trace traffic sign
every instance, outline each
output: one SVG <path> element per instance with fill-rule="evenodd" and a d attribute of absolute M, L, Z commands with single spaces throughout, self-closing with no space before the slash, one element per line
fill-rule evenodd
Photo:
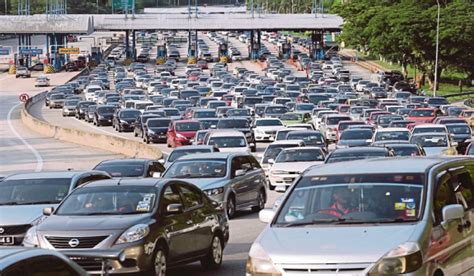
<path fill-rule="evenodd" d="M 20 54 L 25 55 L 39 55 L 43 54 L 43 49 L 38 49 L 24 48 L 20 48 L 19 51 Z"/>
<path fill-rule="evenodd" d="M 0 48 L 0 55 L 10 55 L 10 49 L 6 48 Z"/>
<path fill-rule="evenodd" d="M 23 94 L 20 94 L 19 98 L 21 102 L 27 102 L 29 98 L 29 95 L 25 93 L 21 93 Z"/>
<path fill-rule="evenodd" d="M 134 0 L 112 0 L 112 5 L 114 10 L 126 10 L 124 9 L 133 10 L 134 8 Z"/>
<path fill-rule="evenodd" d="M 80 48 L 59 48 L 59 54 L 79 54 L 80 52 Z"/>

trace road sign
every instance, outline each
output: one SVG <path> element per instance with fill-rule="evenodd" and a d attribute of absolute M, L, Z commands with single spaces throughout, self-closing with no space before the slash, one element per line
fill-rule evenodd
<path fill-rule="evenodd" d="M 19 98 L 21 102 L 27 102 L 29 98 L 29 95 L 25 93 L 24 93 L 20 95 Z"/>
<path fill-rule="evenodd" d="M 0 48 L 0 55 L 10 55 L 10 49 L 6 48 Z"/>
<path fill-rule="evenodd" d="M 25 55 L 39 55 L 43 54 L 43 49 L 39 49 L 25 48 L 20 48 L 19 51 L 20 54 Z"/>
<path fill-rule="evenodd" d="M 80 52 L 80 48 L 59 48 L 59 54 L 79 54 Z"/>
<path fill-rule="evenodd" d="M 123 10 L 127 9 L 131 11 L 132 9 L 133 11 L 133 5 L 135 1 L 133 0 L 112 0 L 112 5 L 114 10 Z"/>

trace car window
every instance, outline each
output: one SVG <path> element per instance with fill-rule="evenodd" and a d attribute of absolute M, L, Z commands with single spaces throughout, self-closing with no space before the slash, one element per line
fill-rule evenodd
<path fill-rule="evenodd" d="M 470 209 L 474 209 L 474 198 L 473 194 L 474 190 L 473 184 L 474 178 L 474 166 L 468 166 L 466 170 L 462 169 L 462 170 L 458 172 L 454 172 L 452 175 L 452 185 L 458 204 L 462 204 L 465 208 Z"/>
<path fill-rule="evenodd" d="M 433 206 L 434 216 L 434 225 L 439 225 L 442 220 L 442 211 L 443 207 L 452 204 L 456 204 L 456 201 L 454 197 L 453 191 L 450 184 L 451 180 L 449 174 L 445 174 L 439 178 L 436 188 L 434 196 L 434 202 Z"/>
<path fill-rule="evenodd" d="M 178 191 L 177 191 L 175 186 L 170 185 L 165 188 L 162 197 L 160 201 L 160 209 L 163 214 L 167 213 L 166 212 L 166 207 L 171 204 L 182 204 L 182 202 Z"/>
<path fill-rule="evenodd" d="M 150 165 L 148 173 L 148 174 L 151 178 L 155 172 L 159 172 L 160 173 L 164 172 L 165 169 L 163 165 L 157 162 L 152 162 Z"/>
<path fill-rule="evenodd" d="M 87 176 L 80 178 L 77 182 L 75 186 L 76 187 L 80 186 L 86 183 L 99 180 L 108 179 L 110 178 L 104 175 L 87 175 Z"/>
<path fill-rule="evenodd" d="M 183 200 L 185 209 L 188 209 L 196 207 L 202 204 L 203 203 L 202 194 L 198 191 L 190 187 L 179 185 L 179 189 Z"/>
<path fill-rule="evenodd" d="M 261 169 L 261 167 L 259 163 L 255 158 L 254 156 L 250 156 L 248 157 L 250 162 L 252 165 L 253 169 Z"/>
<path fill-rule="evenodd" d="M 235 174 L 237 170 L 243 170 L 248 171 L 252 169 L 252 166 L 248 158 L 244 156 L 240 156 L 238 157 L 234 157 L 234 159 L 232 161 L 232 170 L 231 168 L 232 177 L 235 177 Z"/>

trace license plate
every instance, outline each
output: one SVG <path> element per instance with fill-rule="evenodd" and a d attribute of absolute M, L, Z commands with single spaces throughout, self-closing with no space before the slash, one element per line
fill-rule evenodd
<path fill-rule="evenodd" d="M 109 124 L 112 120 L 108 120 Z"/>
<path fill-rule="evenodd" d="M 10 245 L 14 244 L 14 238 L 10 236 L 0 236 L 0 245 Z"/>
<path fill-rule="evenodd" d="M 158 138 L 166 138 L 166 135 L 159 135 Z"/>
<path fill-rule="evenodd" d="M 293 180 L 293 178 L 284 178 L 283 180 L 286 182 L 292 182 Z"/>

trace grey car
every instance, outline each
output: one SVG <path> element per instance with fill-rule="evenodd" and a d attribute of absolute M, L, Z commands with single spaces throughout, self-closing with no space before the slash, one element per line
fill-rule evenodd
<path fill-rule="evenodd" d="M 189 145 L 185 146 L 182 146 L 174 149 L 169 155 L 164 162 L 164 167 L 167 168 L 175 161 L 179 158 L 188 155 L 192 154 L 201 153 L 220 152 L 218 148 L 214 146 L 204 145 Z"/>
<path fill-rule="evenodd" d="M 211 200 L 199 189 L 193 185 L 179 180 L 161 180 L 149 179 L 112 179 L 94 182 L 75 189 L 56 209 L 46 208 L 42 211 L 47 218 L 36 226 L 29 229 L 24 241 L 24 246 L 59 250 L 92 274 L 109 273 L 113 274 L 130 273 L 144 273 L 150 271 L 155 275 L 165 275 L 167 268 L 189 262 L 200 260 L 204 268 L 215 269 L 221 265 L 224 248 L 229 238 L 228 220 L 223 210 L 216 208 L 219 204 Z M 107 259 L 108 269 L 103 272 L 102 259 Z"/>
<path fill-rule="evenodd" d="M 474 219 L 474 160 L 464 157 L 447 158 L 443 157 L 396 157 L 391 159 L 372 159 L 316 166 L 307 170 L 285 195 L 277 210 L 264 209 L 259 213 L 260 220 L 269 224 L 252 245 L 247 265 L 247 275 L 291 275 L 305 271 L 331 274 L 337 271 L 358 275 L 471 275 L 474 268 L 474 231 L 471 223 Z"/>
<path fill-rule="evenodd" d="M 88 182 L 103 179 L 109 179 L 110 177 L 106 172 L 92 171 L 69 171 L 26 173 L 16 174 L 8 176 L 0 183 L 0 245 L 17 245 L 21 243 L 26 232 L 31 226 L 39 223 L 42 219 L 42 211 L 44 207 L 53 206 L 57 206 L 66 195 L 75 188 Z"/>
<path fill-rule="evenodd" d="M 258 211 L 264 208 L 267 197 L 267 185 L 264 172 L 260 165 L 250 153 L 201 153 L 184 156 L 175 161 L 164 173 L 163 178 L 185 179 L 199 187 L 209 196 L 214 200 L 224 205 L 228 218 L 233 218 L 237 210 L 241 210 L 246 208 L 250 208 L 254 211 Z"/>

